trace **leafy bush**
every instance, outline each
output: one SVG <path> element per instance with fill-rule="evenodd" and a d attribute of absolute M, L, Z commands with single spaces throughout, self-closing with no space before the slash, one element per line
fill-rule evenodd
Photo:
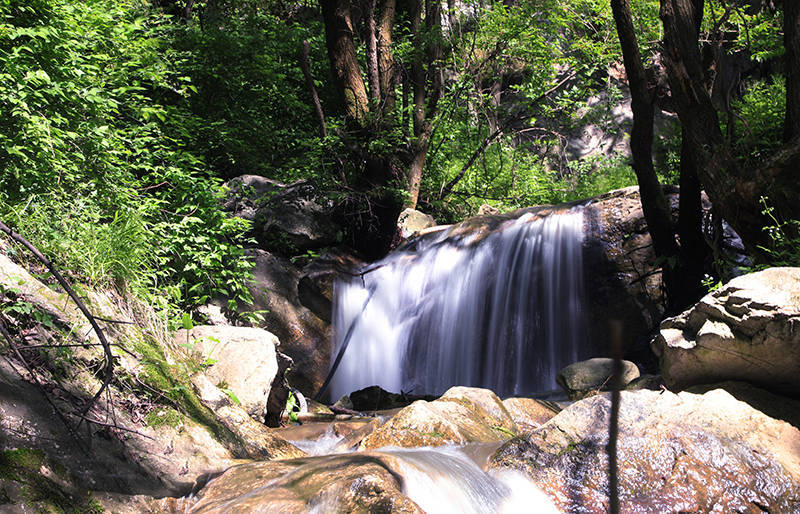
<path fill-rule="evenodd" d="M 135 290 L 177 310 L 203 302 L 212 294 L 247 300 L 248 263 L 242 259 L 246 222 L 226 218 L 219 208 L 220 180 L 209 170 L 202 157 L 185 150 L 185 140 L 197 124 L 187 102 L 196 89 L 180 69 L 168 45 L 173 23 L 141 0 L 89 0 L 81 3 L 62 0 L 0 2 L 0 107 L 6 115 L 0 119 L 0 216 L 71 272 L 96 285 L 131 283 Z"/>

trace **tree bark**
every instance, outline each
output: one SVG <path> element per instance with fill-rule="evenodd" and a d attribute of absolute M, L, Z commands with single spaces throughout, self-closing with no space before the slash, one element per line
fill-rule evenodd
<path fill-rule="evenodd" d="M 657 177 L 652 160 L 652 151 L 654 112 L 654 95 L 650 88 L 639 50 L 628 0 L 611 0 L 611 6 L 623 55 L 624 64 L 632 99 L 633 123 L 631 134 L 631 150 L 634 170 L 638 181 L 643 212 L 653 243 L 656 254 L 664 261 L 662 276 L 667 290 L 668 302 L 672 310 L 677 307 L 678 290 L 681 286 L 676 267 L 678 254 L 678 248 L 675 238 L 670 208 Z"/>
<path fill-rule="evenodd" d="M 396 108 L 396 95 L 395 86 L 397 82 L 397 74 L 395 68 L 394 55 L 391 48 L 393 39 L 392 34 L 396 10 L 396 0 L 384 0 L 380 14 L 377 36 L 377 44 L 379 79 L 380 90 L 382 95 L 382 112 L 384 116 L 394 116 Z M 396 118 L 392 118 L 392 123 L 397 123 Z"/>
<path fill-rule="evenodd" d="M 782 219 L 796 219 L 800 213 L 800 206 L 797 201 L 800 196 L 800 183 L 797 179 L 797 170 L 800 165 L 800 137 L 794 136 L 760 166 L 745 170 L 740 169 L 731 149 L 726 143 L 721 131 L 717 114 L 705 84 L 702 63 L 695 30 L 696 8 L 691 0 L 661 0 L 661 16 L 664 26 L 665 59 L 670 86 L 678 114 L 692 149 L 698 176 L 716 210 L 738 233 L 751 251 L 758 253 L 759 247 L 772 245 L 762 228 L 771 222 L 762 214 L 761 198 L 765 196 Z M 797 2 L 784 2 L 786 17 L 790 20 L 795 16 L 794 27 L 784 41 L 797 49 Z M 797 123 L 791 111 L 794 106 L 788 98 L 798 96 L 796 90 L 790 93 L 787 79 L 787 110 L 786 135 L 794 132 Z M 795 55 L 786 58 L 798 59 Z"/>
<path fill-rule="evenodd" d="M 301 47 L 300 66 L 306 81 L 307 86 L 311 95 L 315 111 L 320 123 L 320 134 L 323 139 L 327 137 L 327 131 L 324 113 L 310 69 L 309 55 L 310 51 L 310 44 L 307 40 L 302 43 Z"/>
<path fill-rule="evenodd" d="M 365 19 L 367 28 L 366 47 L 366 61 L 369 86 L 369 99 L 376 107 L 380 103 L 381 93 L 379 74 L 375 13 L 375 6 L 376 0 L 364 0 L 365 8 Z"/>
<path fill-rule="evenodd" d="M 366 89 L 362 76 L 353 39 L 353 27 L 351 17 L 349 0 L 320 0 L 325 27 L 327 47 L 333 75 L 341 95 L 347 121 L 358 129 L 366 126 L 369 110 L 369 103 Z"/>
<path fill-rule="evenodd" d="M 433 128 L 433 119 L 442 91 L 442 79 L 439 64 L 442 52 L 440 40 L 441 20 L 441 3 L 436 0 L 428 0 L 425 16 L 425 31 L 421 27 L 421 21 L 423 5 L 422 0 L 415 0 L 412 5 L 412 32 L 417 48 L 417 56 L 412 64 L 413 97 L 414 95 L 412 157 L 407 177 L 408 192 L 407 207 L 415 208 L 418 201 L 422 174 Z"/>

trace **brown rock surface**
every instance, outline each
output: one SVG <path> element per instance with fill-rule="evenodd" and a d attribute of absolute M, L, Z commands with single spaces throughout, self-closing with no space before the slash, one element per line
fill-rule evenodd
<path fill-rule="evenodd" d="M 649 391 L 622 392 L 618 445 L 621 512 L 797 512 L 800 507 L 800 431 L 787 423 L 770 418 L 721 390 L 715 390 L 703 395 Z M 533 433 L 509 441 L 493 457 L 491 467 L 523 470 L 565 512 L 604 512 L 607 508 L 608 496 L 607 445 L 610 395 L 604 394 L 576 402 Z"/>
<path fill-rule="evenodd" d="M 521 433 L 529 432 L 539 427 L 554 417 L 560 410 L 556 405 L 548 403 L 544 403 L 538 400 L 527 398 L 508 398 L 502 401 Z"/>
<path fill-rule="evenodd" d="M 289 356 L 294 364 L 288 376 L 291 385 L 309 397 L 313 397 L 325 379 L 330 362 L 330 326 L 299 302 L 297 286 L 302 274 L 289 261 L 262 250 L 249 250 L 248 255 L 255 263 L 253 283 L 249 287 L 254 300 L 247 310 L 264 310 L 263 322 L 258 325 L 277 336 L 280 341 L 279 350 Z"/>
<path fill-rule="evenodd" d="M 369 512 L 422 513 L 418 506 L 402 494 L 402 478 L 393 471 L 397 466 L 385 455 L 363 453 L 355 455 L 332 456 L 276 462 L 259 462 L 232 467 L 210 482 L 199 493 L 192 504 L 191 500 L 183 502 L 181 512 L 202 513 L 259 512 L 303 513 L 313 509 L 324 512 L 365 513 Z"/>
<path fill-rule="evenodd" d="M 177 331 L 174 338 L 176 346 L 182 345 L 187 346 L 197 355 L 198 363 L 209 363 L 203 373 L 214 385 L 223 387 L 229 390 L 235 395 L 249 415 L 262 423 L 267 414 L 267 403 L 272 382 L 278 370 L 276 347 L 280 343 L 275 335 L 259 328 L 218 325 L 196 326 L 188 331 L 184 329 Z"/>
<path fill-rule="evenodd" d="M 419 400 L 404 408 L 382 426 L 378 428 L 363 440 L 360 447 L 366 449 L 372 449 L 387 446 L 413 447 L 426 446 L 440 446 L 446 444 L 464 444 L 472 442 L 495 442 L 505 440 L 519 432 L 516 424 L 499 398 L 493 393 L 485 389 L 460 387 L 454 387 L 447 391 L 440 399 L 430 402 Z"/>

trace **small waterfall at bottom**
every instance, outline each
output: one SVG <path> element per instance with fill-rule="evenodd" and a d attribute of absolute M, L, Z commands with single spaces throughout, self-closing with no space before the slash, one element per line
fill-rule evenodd
<path fill-rule="evenodd" d="M 583 211 L 581 207 L 537 219 L 529 212 L 486 233 L 479 230 L 467 235 L 451 230 L 422 238 L 368 267 L 361 276 L 334 284 L 334 356 L 344 343 L 348 345 L 331 385 L 332 398 L 375 384 L 390 391 L 420 394 L 440 394 L 452 385 L 484 386 L 503 396 L 555 389 L 555 376 L 560 368 L 581 359 L 585 330 L 583 307 Z"/>

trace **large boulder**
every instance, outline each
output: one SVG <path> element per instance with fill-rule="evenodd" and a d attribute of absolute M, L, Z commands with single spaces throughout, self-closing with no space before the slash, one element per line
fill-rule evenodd
<path fill-rule="evenodd" d="M 254 280 L 248 285 L 254 304 L 242 307 L 246 310 L 260 311 L 262 315 L 259 325 L 277 336 L 281 342 L 280 351 L 292 359 L 293 365 L 288 375 L 290 384 L 311 398 L 321 386 L 327 373 L 330 362 L 330 325 L 318 317 L 300 302 L 298 286 L 301 276 L 301 272 L 287 260 L 262 250 L 248 250 L 247 256 L 256 264 L 253 270 Z"/>
<path fill-rule="evenodd" d="M 609 321 L 617 321 L 622 329 L 622 340 L 626 342 L 625 357 L 645 366 L 644 371 L 655 371 L 656 363 L 648 346 L 654 332 L 665 315 L 666 300 L 660 270 L 661 265 L 655 253 L 642 208 L 638 185 L 605 193 L 589 200 L 584 209 L 586 237 L 584 244 L 584 258 L 589 324 L 594 354 L 608 354 Z M 722 232 L 719 236 L 720 250 L 727 259 L 741 264 L 745 259 L 742 242 L 732 229 L 723 222 Z M 679 189 L 674 186 L 664 186 L 663 190 L 674 217 L 678 217 Z M 707 212 L 712 206 L 703 194 L 703 209 Z"/>
<path fill-rule="evenodd" d="M 188 347 L 195 353 L 199 365 L 205 368 L 203 374 L 215 385 L 235 396 L 247 413 L 256 420 L 263 421 L 267 414 L 267 404 L 272 382 L 278 371 L 276 348 L 280 343 L 276 336 L 260 328 L 216 325 L 197 326 L 188 331 L 183 329 L 175 333 L 175 344 Z"/>
<path fill-rule="evenodd" d="M 227 181 L 228 196 L 224 203 L 224 208 L 234 215 L 254 222 L 253 233 L 263 248 L 288 252 L 295 252 L 328 246 L 341 239 L 339 228 L 332 222 L 329 210 L 324 201 L 310 182 L 302 181 L 286 184 L 255 175 L 244 175 Z"/>
<path fill-rule="evenodd" d="M 800 268 L 773 268 L 735 278 L 723 287 L 705 296 L 694 306 L 678 316 L 665 320 L 652 344 L 653 351 L 658 356 L 662 374 L 667 385 L 672 388 L 685 388 L 692 385 L 732 380 L 745 381 L 779 393 L 800 396 L 800 383 L 797 376 L 800 371 Z"/>
<path fill-rule="evenodd" d="M 620 506 L 620 512 L 797 512 L 800 507 L 800 432 L 790 424 L 768 417 L 720 389 L 702 395 L 649 391 L 622 392 L 617 453 Z M 608 460 L 607 447 L 611 402 L 609 394 L 601 394 L 576 402 L 534 432 L 508 442 L 495 453 L 490 464 L 491 468 L 510 468 L 524 472 L 565 512 L 602 512 L 608 509 Z"/>
<path fill-rule="evenodd" d="M 323 461 L 302 459 L 276 462 L 256 462 L 233 467 L 211 481 L 195 496 L 186 500 L 167 499 L 161 500 L 164 511 L 181 512 L 225 513 L 232 512 L 277 512 L 288 513 L 321 512 L 352 512 L 356 513 L 385 512 L 416 514 L 423 512 L 415 503 L 402 494 L 403 480 L 395 470 L 399 467 L 390 456 L 365 453 L 352 456 L 346 455 L 327 458 Z"/>
<path fill-rule="evenodd" d="M 407 239 L 429 228 L 435 227 L 437 224 L 433 217 L 420 211 L 411 208 L 407 208 L 400 213 L 398 218 L 397 225 L 400 234 L 403 239 Z"/>
<path fill-rule="evenodd" d="M 447 444 L 464 444 L 474 442 L 500 442 L 518 433 L 518 428 L 508 411 L 499 398 L 491 391 L 479 388 L 453 387 L 439 399 L 431 402 L 419 400 L 402 409 L 392 418 L 365 438 L 360 445 L 361 449 L 372 449 L 387 446 L 397 446 L 410 448 L 424 446 L 439 446 Z"/>
<path fill-rule="evenodd" d="M 561 409 L 553 403 L 529 398 L 514 397 L 505 399 L 502 403 L 506 408 L 521 433 L 529 432 L 539 427 L 554 417 Z"/>
<path fill-rule="evenodd" d="M 609 383 L 613 372 L 613 359 L 607 358 L 595 358 L 570 364 L 560 371 L 555 380 L 568 394 L 570 398 L 577 399 L 587 395 L 610 387 Z M 639 368 L 632 362 L 622 359 L 622 386 L 626 386 L 640 376 Z"/>

